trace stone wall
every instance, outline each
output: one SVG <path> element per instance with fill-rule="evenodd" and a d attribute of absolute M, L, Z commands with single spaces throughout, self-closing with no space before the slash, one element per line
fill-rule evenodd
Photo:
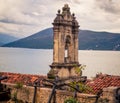
<path fill-rule="evenodd" d="M 37 96 L 36 103 L 47 103 L 47 102 L 49 98 L 50 92 L 51 94 L 51 89 L 47 88 L 39 88 L 37 92 Z M 59 90 L 56 90 L 56 93 L 55 98 L 53 98 L 55 101 L 55 103 L 64 103 L 65 100 L 71 98 L 73 95 L 73 93 L 71 92 Z M 83 94 L 81 93 L 80 95 L 78 92 L 77 96 L 77 100 L 81 102 L 79 103 L 86 103 L 84 102 L 89 103 L 94 103 L 95 102 L 95 98 L 91 99 L 90 99 L 87 97 L 93 96 L 95 95 Z"/>
<path fill-rule="evenodd" d="M 34 87 L 28 86 L 24 86 L 20 88 L 16 88 L 15 85 L 11 84 L 6 84 L 8 88 L 11 88 L 11 95 L 13 98 L 16 94 L 16 98 L 19 100 L 21 100 L 25 103 L 33 103 L 34 91 Z M 115 95 L 117 94 L 115 94 L 117 87 L 107 87 L 109 88 L 105 88 L 104 87 L 103 92 L 102 96 L 99 98 L 99 102 L 97 103 L 119 103 L 116 100 Z M 47 103 L 48 100 L 52 90 L 53 89 L 49 88 L 37 87 L 36 99 L 35 100 L 36 102 L 34 103 Z M 51 100 L 53 101 L 54 99 L 55 103 L 64 103 L 65 100 L 69 98 L 73 97 L 74 93 L 73 95 L 73 92 L 66 91 L 62 90 L 56 90 L 55 97 Z M 94 97 L 97 95 L 85 94 L 81 93 L 77 93 L 77 100 L 81 102 L 79 103 L 95 103 L 96 98 Z"/>
<path fill-rule="evenodd" d="M 21 88 L 16 89 L 15 86 L 16 85 L 7 84 L 7 87 L 10 88 L 11 88 L 11 95 L 13 98 L 16 94 L 16 98 L 19 100 L 21 100 L 25 103 L 33 103 L 34 91 L 34 87 L 26 86 L 24 86 Z M 38 87 L 37 86 L 36 100 L 35 98 L 36 102 L 34 103 L 47 103 L 48 100 L 51 93 L 51 88 L 46 88 L 40 87 L 42 88 Z M 70 92 L 62 90 L 56 90 L 55 96 L 56 97 L 51 100 L 53 101 L 54 99 L 55 103 L 64 103 L 65 100 L 69 98 L 73 97 L 73 92 Z M 93 103 L 95 102 L 95 98 L 90 98 L 92 99 L 88 98 L 91 97 L 92 95 L 92 97 L 96 95 L 85 94 L 81 93 L 78 93 L 77 96 L 77 100 L 81 102 L 79 103 Z"/>
<path fill-rule="evenodd" d="M 108 87 L 103 89 L 103 94 L 101 98 L 103 99 L 107 99 L 109 102 L 107 103 L 118 103 L 118 101 L 116 99 L 116 91 L 118 87 Z"/>

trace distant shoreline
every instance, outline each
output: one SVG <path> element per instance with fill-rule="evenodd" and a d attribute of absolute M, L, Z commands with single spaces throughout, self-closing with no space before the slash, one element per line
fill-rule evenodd
<path fill-rule="evenodd" d="M 0 47 L 1 48 L 6 48 L 10 49 L 8 48 L 13 49 L 24 49 L 28 50 L 26 49 L 31 50 L 54 50 L 52 49 L 44 48 L 46 49 L 42 48 L 29 48 L 17 47 Z M 102 51 L 100 52 L 104 51 L 102 52 L 108 51 L 106 52 L 110 51 L 114 51 L 112 52 L 116 51 L 114 52 L 120 52 L 120 50 L 84 50 L 78 49 L 81 51 Z"/>

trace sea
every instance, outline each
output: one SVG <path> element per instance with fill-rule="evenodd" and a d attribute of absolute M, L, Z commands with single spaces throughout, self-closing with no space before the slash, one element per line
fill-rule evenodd
<path fill-rule="evenodd" d="M 51 49 L 32 49 L 18 48 L 14 48 L 0 47 L 0 72 L 11 72 L 15 73 L 32 74 L 43 75 L 47 75 L 47 74 L 50 69 L 49 64 L 50 66 L 53 61 L 53 50 Z M 79 50 L 79 63 L 86 66 L 84 70 L 83 71 L 83 76 L 88 76 L 86 77 L 90 78 L 97 76 L 95 75 L 101 73 L 111 75 L 119 75 L 120 77 L 120 51 L 103 51 L 85 50 Z"/>

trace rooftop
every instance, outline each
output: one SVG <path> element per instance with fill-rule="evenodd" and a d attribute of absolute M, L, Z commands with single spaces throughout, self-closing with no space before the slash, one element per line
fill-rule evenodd
<path fill-rule="evenodd" d="M 96 77 L 92 80 L 88 81 L 87 84 L 89 86 L 93 89 L 93 93 L 97 93 L 102 89 L 108 87 L 120 87 L 120 76 L 112 75 L 103 74 L 100 74 L 96 75 Z"/>
<path fill-rule="evenodd" d="M 40 79 L 42 80 L 43 79 L 47 77 L 43 75 L 38 75 L 26 74 L 14 73 L 4 72 L 0 72 L 0 76 L 6 76 L 9 78 L 1 81 L 4 83 L 14 83 L 12 84 L 18 83 L 22 83 L 23 85 L 27 85 L 32 86 L 33 85 L 35 80 Z"/>
<path fill-rule="evenodd" d="M 103 74 L 99 74 L 92 80 L 87 80 L 87 83 L 86 84 L 92 88 L 93 92 L 94 93 L 98 93 L 99 91 L 100 90 L 107 87 L 120 87 L 120 76 L 112 75 Z M 12 83 L 14 84 L 19 82 L 25 84 L 23 85 L 28 85 L 32 86 L 33 85 L 35 80 L 39 80 L 38 79 L 42 81 L 45 77 L 46 79 L 46 76 L 42 75 L 36 75 L 26 74 L 14 73 L 4 72 L 0 72 L 0 76 L 6 76 L 9 78 L 1 81 L 4 83 Z"/>

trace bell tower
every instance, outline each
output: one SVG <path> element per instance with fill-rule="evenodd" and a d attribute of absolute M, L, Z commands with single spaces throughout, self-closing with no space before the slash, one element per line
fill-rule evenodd
<path fill-rule="evenodd" d="M 69 6 L 66 3 L 62 9 L 62 13 L 59 9 L 56 18 L 54 19 L 53 26 L 53 47 L 53 63 L 50 65 L 51 69 L 48 74 L 48 78 L 50 76 L 59 76 L 60 78 L 65 77 L 77 76 L 76 75 L 75 70 L 75 66 L 80 66 L 79 62 L 78 61 L 78 40 L 79 26 L 77 21 L 75 17 L 75 14 L 71 14 Z"/>

